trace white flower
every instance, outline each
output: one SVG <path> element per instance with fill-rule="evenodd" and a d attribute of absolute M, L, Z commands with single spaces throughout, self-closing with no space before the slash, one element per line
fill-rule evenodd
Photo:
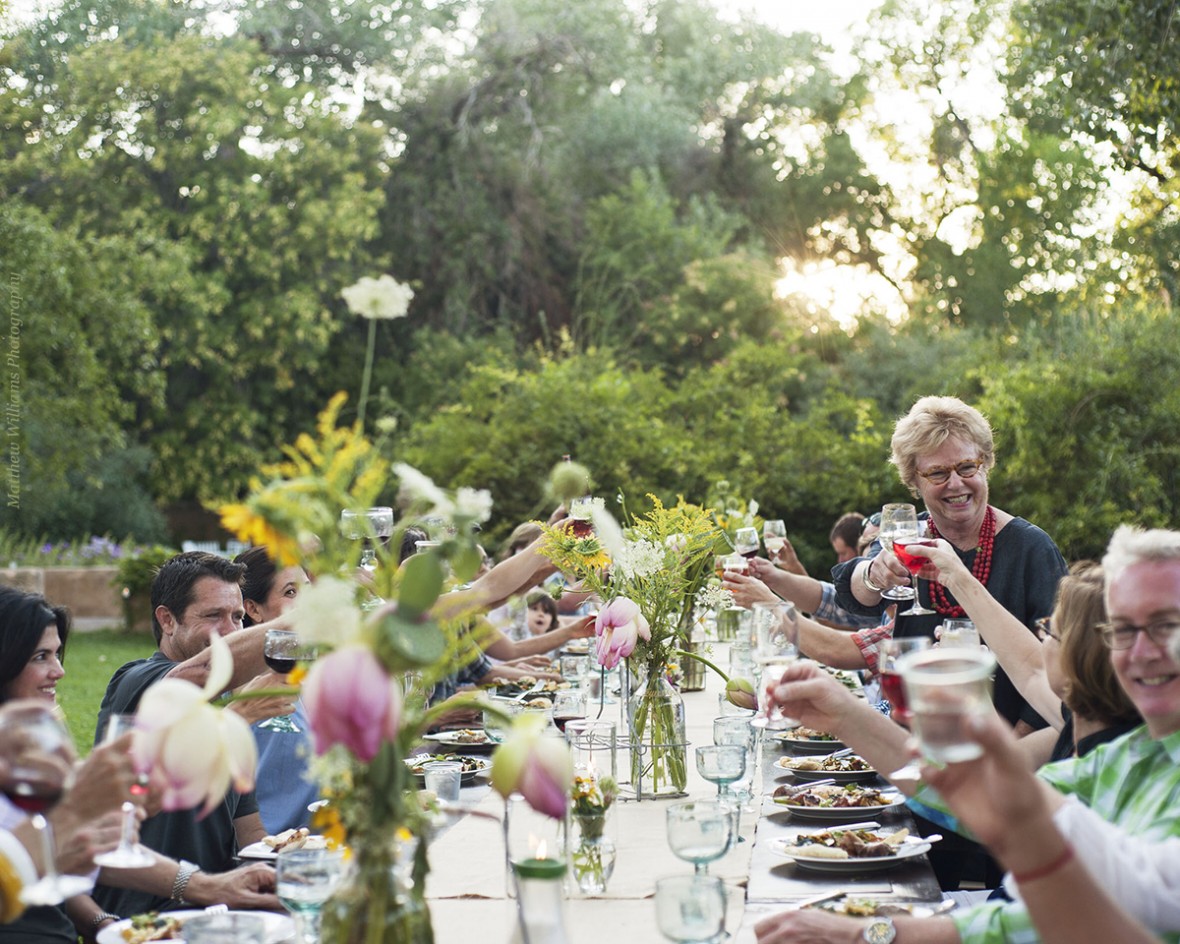
<path fill-rule="evenodd" d="M 391 467 L 400 480 L 399 497 L 419 512 L 427 516 L 437 516 L 449 520 L 454 510 L 454 505 L 446 493 L 427 476 L 408 464 L 398 462 Z"/>
<path fill-rule="evenodd" d="M 663 548 L 648 540 L 642 539 L 635 541 L 628 541 L 623 544 L 620 555 L 614 558 L 614 566 L 625 579 L 633 580 L 646 578 L 659 572 L 665 564 L 665 553 Z"/>
<path fill-rule="evenodd" d="M 481 523 L 489 519 L 492 507 L 492 498 L 490 492 L 485 489 L 474 489 L 467 487 L 460 487 L 456 492 L 453 509 L 454 517 L 468 522 Z"/>
<path fill-rule="evenodd" d="M 368 319 L 397 319 L 405 316 L 415 292 L 407 285 L 399 282 L 389 275 L 383 275 L 378 278 L 363 277 L 353 285 L 342 290 L 342 296 L 350 310 L 355 314 Z"/>
<path fill-rule="evenodd" d="M 734 606 L 734 597 L 731 591 L 725 588 L 718 581 L 711 581 L 697 593 L 695 599 L 697 605 L 702 608 L 716 610 L 726 609 Z"/>
<path fill-rule="evenodd" d="M 614 517 L 605 508 L 605 504 L 591 504 L 590 512 L 595 534 L 612 559 L 617 559 L 619 555 L 623 553 L 625 538 L 622 529 Z"/>
<path fill-rule="evenodd" d="M 147 689 L 140 701 L 136 716 L 136 736 L 132 747 L 138 763 L 163 780 L 162 807 L 169 811 L 189 809 L 201 804 L 201 816 L 208 814 L 221 801 L 231 784 L 240 792 L 253 788 L 257 755 L 253 737 L 246 723 L 238 714 L 212 707 L 208 701 L 222 692 L 231 680 L 233 661 L 228 645 L 218 634 L 210 636 L 210 670 L 203 690 L 183 679 L 163 679 Z"/>
<path fill-rule="evenodd" d="M 352 584 L 331 576 L 323 576 L 300 592 L 290 612 L 290 621 L 301 642 L 310 645 L 325 643 L 335 647 L 344 645 L 359 638 L 362 630 L 362 615 L 355 601 L 355 590 Z"/>

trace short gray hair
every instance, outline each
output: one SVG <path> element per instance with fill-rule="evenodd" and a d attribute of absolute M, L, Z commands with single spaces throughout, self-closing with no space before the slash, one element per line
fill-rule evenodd
<path fill-rule="evenodd" d="M 1145 530 L 1131 525 L 1121 525 L 1114 532 L 1102 561 L 1108 597 L 1111 584 L 1127 568 L 1140 562 L 1180 562 L 1180 531 L 1161 529 Z"/>

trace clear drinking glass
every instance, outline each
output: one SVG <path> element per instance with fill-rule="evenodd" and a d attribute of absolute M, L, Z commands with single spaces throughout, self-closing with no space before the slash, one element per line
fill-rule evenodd
<path fill-rule="evenodd" d="M 769 559 L 774 562 L 780 556 L 786 545 L 786 531 L 784 521 L 780 519 L 764 520 L 762 536 L 765 548 Z"/>
<path fill-rule="evenodd" d="M 799 654 L 797 643 L 798 634 L 797 613 L 793 604 L 782 601 L 775 604 L 756 604 L 754 615 L 755 648 L 754 657 L 760 668 L 757 689 L 759 709 L 751 723 L 758 727 L 780 730 L 796 727 L 798 722 L 783 715 L 779 709 L 769 701 L 768 689 L 777 683 L 788 666 L 798 660 Z"/>
<path fill-rule="evenodd" d="M 735 842 L 735 827 L 733 810 L 730 804 L 716 801 L 690 801 L 673 804 L 666 809 L 667 836 L 670 849 L 678 857 L 693 864 L 696 875 L 707 875 L 708 863 L 722 858 Z"/>
<path fill-rule="evenodd" d="M 747 559 L 756 556 L 760 546 L 759 534 L 755 528 L 741 528 L 736 531 L 734 541 L 734 549 L 736 553 Z"/>
<path fill-rule="evenodd" d="M 939 635 L 939 645 L 943 648 L 979 648 L 982 643 L 978 629 L 972 621 L 967 619 L 945 619 L 942 624 L 941 631 Z"/>
<path fill-rule="evenodd" d="M 658 928 L 665 937 L 678 944 L 706 944 L 720 940 L 725 933 L 726 893 L 724 884 L 720 879 L 703 875 L 666 877 L 657 881 L 655 898 Z"/>
<path fill-rule="evenodd" d="M 338 849 L 297 849 L 280 851 L 276 860 L 276 894 L 296 923 L 296 944 L 318 944 L 320 937 L 320 922 L 323 905 L 338 887 L 344 875 L 345 863 L 343 851 Z M 186 923 L 186 941 L 188 928 Z"/>
<path fill-rule="evenodd" d="M 715 745 L 736 745 L 746 749 L 746 770 L 742 777 L 732 783 L 730 788 L 734 795 L 745 804 L 744 808 L 748 810 L 754 793 L 757 737 L 757 729 L 751 726 L 749 718 L 744 716 L 724 715 L 713 719 L 713 737 Z"/>
<path fill-rule="evenodd" d="M 914 653 L 902 659 L 899 666 L 911 715 L 912 729 L 925 756 L 938 763 L 955 763 L 976 759 L 983 753 L 980 745 L 965 733 L 965 722 L 972 717 L 985 716 L 992 711 L 992 680 L 996 665 L 995 657 L 985 649 L 939 648 Z"/>

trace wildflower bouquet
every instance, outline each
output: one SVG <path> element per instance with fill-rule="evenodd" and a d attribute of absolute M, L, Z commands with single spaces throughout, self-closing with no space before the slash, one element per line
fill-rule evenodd
<path fill-rule="evenodd" d="M 307 672 L 302 691 L 317 757 L 311 767 L 329 803 L 314 823 L 328 835 L 349 846 L 357 862 L 355 882 L 341 890 L 324 911 L 324 940 L 333 944 L 432 941 L 424 894 L 428 824 L 405 760 L 442 713 L 461 706 L 455 698 L 434 707 L 428 702 L 431 689 L 473 658 L 476 643 L 455 618 L 439 619 L 432 613 L 450 571 L 460 582 L 471 578 L 480 563 L 472 529 L 491 512 L 488 493 L 471 489 L 446 492 L 410 466 L 390 464 L 380 446 L 364 436 L 359 421 L 351 427 L 337 425 L 345 395 L 337 394 L 319 419 L 317 439 L 304 434 L 285 450 L 286 460 L 263 469 L 245 501 L 220 508 L 223 525 L 243 539 L 266 545 L 283 565 L 301 563 L 314 579 L 288 614 L 296 633 L 321 653 Z M 493 758 L 497 789 L 518 790 L 548 815 L 564 816 L 570 776 L 559 759 L 539 760 L 535 733 L 527 730 L 504 745 L 509 763 Z M 358 569 L 364 544 L 343 534 L 339 524 L 341 510 L 365 511 L 392 487 L 396 474 L 404 516 L 388 544 L 373 534 L 367 543 L 377 562 L 372 573 Z M 426 517 L 444 534 L 438 546 L 410 557 L 398 568 L 398 553 L 404 528 Z"/>
<path fill-rule="evenodd" d="M 602 894 L 613 871 L 615 852 L 614 845 L 605 834 L 607 814 L 618 796 L 618 786 L 611 777 L 599 777 L 584 771 L 573 778 L 571 825 L 578 836 L 571 852 L 572 871 L 580 889 L 586 894 Z"/>

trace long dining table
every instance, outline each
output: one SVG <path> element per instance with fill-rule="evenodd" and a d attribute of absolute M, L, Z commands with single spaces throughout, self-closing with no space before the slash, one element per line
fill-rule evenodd
<path fill-rule="evenodd" d="M 709 872 L 725 881 L 729 895 L 726 927 L 736 942 L 754 942 L 753 928 L 759 919 L 813 897 L 837 891 L 884 900 L 936 903 L 942 896 L 925 854 L 885 872 L 828 874 L 804 869 L 775 852 L 776 842 L 802 831 L 825 829 L 829 824 L 798 821 L 770 799 L 775 785 L 792 781 L 791 775 L 772 763 L 785 752 L 778 741 L 764 738 L 759 773 L 763 787 L 759 815 L 742 813 L 741 838 L 722 859 L 710 864 Z M 509 896 L 504 832 L 496 821 L 503 819 L 505 802 L 480 781 L 462 791 L 461 802 L 473 809 L 431 842 L 427 892 L 437 944 L 469 944 L 475 931 L 480 940 L 509 942 L 516 917 L 515 900 Z M 692 866 L 671 853 L 666 839 L 665 810 L 674 800 L 618 800 L 612 809 L 612 832 L 619 852 L 614 873 L 603 895 L 588 898 L 573 888 L 566 898 L 566 922 L 572 944 L 649 944 L 663 940 L 657 926 L 653 899 L 657 878 L 692 872 Z M 696 774 L 693 748 L 713 743 L 712 722 L 719 712 L 720 679 L 709 671 L 704 691 L 685 693 L 690 800 L 716 796 L 716 787 Z M 910 816 L 903 810 L 879 816 L 868 810 L 859 819 L 875 819 L 885 827 L 905 826 Z M 714 643 L 712 658 L 724 662 L 725 643 Z M 618 721 L 618 705 L 611 705 L 603 716 Z M 619 750 L 620 773 L 627 768 L 626 752 Z"/>

